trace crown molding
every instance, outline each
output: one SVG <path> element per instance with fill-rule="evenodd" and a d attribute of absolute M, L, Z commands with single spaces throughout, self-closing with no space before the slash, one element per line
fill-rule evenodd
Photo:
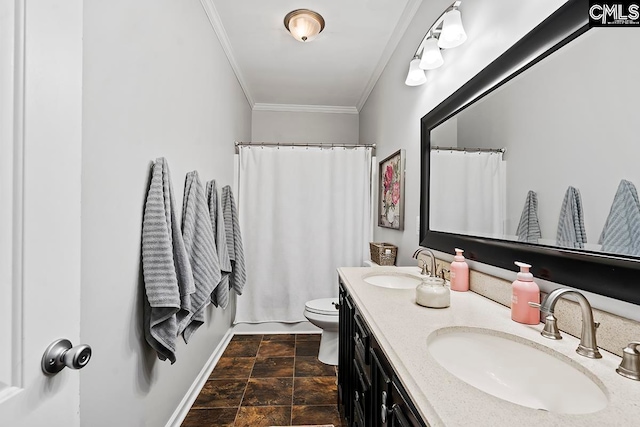
<path fill-rule="evenodd" d="M 207 16 L 218 38 L 222 48 L 234 72 L 239 83 L 250 106 L 253 106 L 255 103 L 251 95 L 247 84 L 235 59 L 230 42 L 219 15 L 215 6 L 213 0 L 200 0 Z"/>
<path fill-rule="evenodd" d="M 252 106 L 254 111 L 292 112 L 319 113 L 355 114 L 360 113 L 356 107 L 316 105 L 279 104 L 256 103 Z"/>
<path fill-rule="evenodd" d="M 327 106 L 284 104 L 268 104 L 256 103 L 251 95 L 249 88 L 235 59 L 230 42 L 214 3 L 214 0 L 200 0 L 204 10 L 215 32 L 248 102 L 252 109 L 258 111 L 305 112 L 324 113 L 357 114 L 363 107 L 399 43 L 421 4 L 423 0 L 409 0 L 372 74 L 358 102 L 355 107 Z"/>
<path fill-rule="evenodd" d="M 357 110 L 361 111 L 363 107 L 399 43 L 406 31 L 422 2 L 422 0 L 410 0 L 407 4 L 379 60 L 377 65 L 372 74 L 356 106 Z"/>

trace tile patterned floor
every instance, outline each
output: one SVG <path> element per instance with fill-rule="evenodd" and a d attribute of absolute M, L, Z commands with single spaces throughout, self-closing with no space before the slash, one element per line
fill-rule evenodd
<path fill-rule="evenodd" d="M 233 337 L 182 424 L 183 427 L 254 426 L 294 426 L 318 424 L 332 424 L 336 427 L 343 426 L 337 407 L 336 368 L 317 361 L 320 338 L 319 334 L 285 334 L 281 335 L 237 335 Z"/>

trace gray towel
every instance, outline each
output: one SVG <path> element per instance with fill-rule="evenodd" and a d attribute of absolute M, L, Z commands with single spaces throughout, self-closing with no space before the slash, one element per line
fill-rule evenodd
<path fill-rule="evenodd" d="M 566 192 L 561 209 L 557 232 L 557 245 L 562 247 L 573 248 L 584 248 L 584 243 L 587 242 L 583 216 L 583 211 L 580 193 L 576 188 L 570 186 Z"/>
<path fill-rule="evenodd" d="M 192 268 L 195 285 L 195 291 L 191 296 L 192 316 L 183 320 L 179 325 L 178 333 L 182 333 L 186 343 L 193 333 L 204 323 L 205 317 L 204 309 L 210 302 L 210 296 L 221 277 L 219 262 L 204 189 L 195 170 L 186 175 L 183 203 L 182 232 L 184 242 Z"/>
<path fill-rule="evenodd" d="M 178 332 L 178 315 L 186 315 L 190 308 L 183 303 L 189 300 L 185 296 L 194 291 L 193 276 L 175 213 L 175 204 L 168 165 L 164 158 L 157 158 L 152 169 L 152 175 L 145 206 L 142 229 L 142 266 L 145 289 L 144 320 L 145 338 L 161 360 L 169 359 L 173 365 L 176 360 L 176 340 Z"/>
<path fill-rule="evenodd" d="M 229 257 L 222 205 L 218 193 L 217 186 L 215 180 L 212 180 L 207 183 L 206 188 L 208 207 L 216 245 L 222 278 L 211 295 L 211 300 L 214 305 L 224 309 L 228 306 L 229 298 L 229 276 L 232 271 L 231 261 Z"/>
<path fill-rule="evenodd" d="M 640 256 L 640 203 L 636 189 L 632 182 L 621 180 L 612 204 L 609 215 L 607 219 L 599 240 L 602 245 L 602 251 L 612 253 Z"/>
<path fill-rule="evenodd" d="M 246 281 L 246 277 L 245 262 L 242 241 L 239 224 L 238 214 L 233 195 L 230 186 L 225 186 L 222 190 L 222 204 L 229 255 L 232 265 L 232 272 L 230 278 L 230 287 L 239 295 L 241 295 Z"/>
<path fill-rule="evenodd" d="M 529 190 L 517 229 L 516 233 L 518 236 L 518 241 L 533 243 L 538 243 L 538 239 L 541 237 L 541 233 L 537 213 L 538 204 L 536 192 Z"/>

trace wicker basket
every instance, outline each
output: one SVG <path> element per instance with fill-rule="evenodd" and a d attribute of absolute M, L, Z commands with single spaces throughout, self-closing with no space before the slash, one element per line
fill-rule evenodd
<path fill-rule="evenodd" d="M 396 258 L 397 252 L 397 246 L 389 243 L 380 243 L 370 242 L 370 252 L 372 261 L 379 265 L 386 266 L 395 265 Z M 391 251 L 388 254 L 387 251 Z"/>

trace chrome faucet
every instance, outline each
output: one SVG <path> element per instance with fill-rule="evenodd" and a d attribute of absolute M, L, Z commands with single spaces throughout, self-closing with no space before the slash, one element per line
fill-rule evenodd
<path fill-rule="evenodd" d="M 593 314 L 591 306 L 586 297 L 579 292 L 575 290 L 564 288 L 558 288 L 549 293 L 540 306 L 540 312 L 547 313 L 545 326 L 541 334 L 547 338 L 556 339 L 560 339 L 561 337 L 557 329 L 554 313 L 555 306 L 559 298 L 564 295 L 570 293 L 575 295 L 581 308 L 582 318 L 582 329 L 579 346 L 576 350 L 577 353 L 583 356 L 596 359 L 602 357 L 598 349 L 596 339 L 596 330 L 599 324 L 593 320 Z"/>
<path fill-rule="evenodd" d="M 414 252 L 413 257 L 414 259 L 418 259 L 418 256 L 423 252 L 428 253 L 431 258 L 431 271 L 427 271 L 427 263 L 423 261 L 422 266 L 421 275 L 429 275 L 432 277 L 436 277 L 436 264 L 435 257 L 432 251 L 426 248 L 419 248 Z"/>

